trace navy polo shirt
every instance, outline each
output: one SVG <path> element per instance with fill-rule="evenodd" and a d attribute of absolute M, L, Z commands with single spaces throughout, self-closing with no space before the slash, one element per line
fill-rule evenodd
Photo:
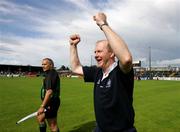
<path fill-rule="evenodd" d="M 134 123 L 134 110 L 132 105 L 133 101 L 133 93 L 134 81 L 134 77 L 133 68 L 128 74 L 124 74 L 121 70 L 118 65 L 109 73 L 107 77 L 102 80 L 103 74 L 103 72 L 101 68 L 97 68 L 96 66 L 91 67 L 87 67 L 87 66 L 83 67 L 84 78 L 85 82 L 94 82 L 94 107 L 96 120 L 99 127 L 105 132 L 115 132 L 122 131 L 129 128 L 132 128 Z"/>

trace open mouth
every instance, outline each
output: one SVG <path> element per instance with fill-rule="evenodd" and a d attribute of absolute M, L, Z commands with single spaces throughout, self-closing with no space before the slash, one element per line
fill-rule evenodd
<path fill-rule="evenodd" d="M 99 64 L 103 61 L 102 60 L 101 58 L 96 58 L 97 63 Z"/>

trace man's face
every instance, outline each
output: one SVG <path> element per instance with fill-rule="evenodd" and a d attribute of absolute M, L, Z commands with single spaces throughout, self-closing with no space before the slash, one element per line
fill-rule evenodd
<path fill-rule="evenodd" d="M 52 66 L 51 65 L 49 61 L 45 59 L 45 60 L 42 61 L 42 65 L 43 71 L 45 71 L 50 70 Z"/>
<path fill-rule="evenodd" d="M 103 68 L 104 70 L 107 66 L 108 67 L 109 62 L 108 64 L 108 62 L 111 57 L 112 51 L 111 53 L 108 49 L 107 42 L 106 41 L 102 41 L 98 43 L 97 42 L 95 49 L 94 54 L 95 52 L 95 58 L 97 62 L 97 66 Z"/>

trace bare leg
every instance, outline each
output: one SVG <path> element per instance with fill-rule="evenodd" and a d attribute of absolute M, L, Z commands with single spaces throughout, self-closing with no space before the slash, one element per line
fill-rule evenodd
<path fill-rule="evenodd" d="M 48 123 L 49 126 L 51 131 L 54 132 L 59 132 L 59 129 L 57 123 L 57 117 L 53 118 L 47 119 Z"/>

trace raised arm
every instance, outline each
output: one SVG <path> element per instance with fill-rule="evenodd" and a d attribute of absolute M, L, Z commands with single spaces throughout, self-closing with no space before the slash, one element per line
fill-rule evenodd
<path fill-rule="evenodd" d="M 69 42 L 70 44 L 70 62 L 72 70 L 72 72 L 79 75 L 83 75 L 82 65 L 81 64 L 79 60 L 77 48 L 77 45 L 80 41 L 80 36 L 77 34 L 73 34 L 75 35 L 71 35 L 70 38 Z"/>
<path fill-rule="evenodd" d="M 108 24 L 106 19 L 106 15 L 103 13 L 99 13 L 97 14 L 93 17 L 96 22 L 96 23 L 104 33 L 110 45 L 110 46 L 115 54 L 119 61 L 119 65 L 121 69 L 124 73 L 128 73 L 131 70 L 132 66 L 132 56 L 126 44 L 123 40 L 118 34 L 114 32 Z"/>

